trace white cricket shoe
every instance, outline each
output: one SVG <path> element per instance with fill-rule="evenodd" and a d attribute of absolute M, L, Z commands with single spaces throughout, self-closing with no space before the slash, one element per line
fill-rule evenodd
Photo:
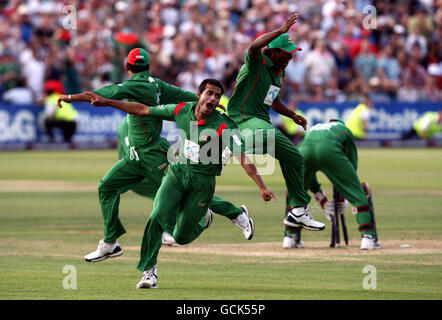
<path fill-rule="evenodd" d="M 307 208 L 301 207 L 292 208 L 288 213 L 284 220 L 284 224 L 293 227 L 301 227 L 307 230 L 318 231 L 325 229 L 325 224 L 320 222 L 316 221 L 310 216 L 308 214 Z"/>
<path fill-rule="evenodd" d="M 139 283 L 136 285 L 137 289 L 144 288 L 157 288 L 157 282 L 158 278 L 157 273 L 157 268 L 155 265 L 154 267 L 150 269 L 143 272 L 143 276 Z"/>
<path fill-rule="evenodd" d="M 381 246 L 380 242 L 375 239 L 376 238 L 370 235 L 364 234 L 362 237 L 360 250 L 366 250 L 381 249 Z"/>
<path fill-rule="evenodd" d="M 251 217 L 250 219 L 250 214 L 247 207 L 245 205 L 241 205 L 240 208 L 243 212 L 234 219 L 232 219 L 232 221 L 238 228 L 242 230 L 243 233 L 246 240 L 251 240 L 254 234 L 254 222 Z"/>
<path fill-rule="evenodd" d="M 283 246 L 284 249 L 299 248 L 304 248 L 304 243 L 302 240 L 298 242 L 296 240 L 296 236 L 294 235 L 287 235 L 285 237 L 284 235 Z"/>
<path fill-rule="evenodd" d="M 118 242 L 119 241 L 116 241 L 112 244 L 105 243 L 103 239 L 101 239 L 98 246 L 97 250 L 85 256 L 85 260 L 88 262 L 98 262 L 106 259 L 110 257 L 117 257 L 123 254 L 123 251 L 120 246 Z"/>
<path fill-rule="evenodd" d="M 204 220 L 205 225 L 205 229 L 209 228 L 210 224 L 211 225 L 213 221 L 213 212 L 209 207 L 205 215 Z"/>
<path fill-rule="evenodd" d="M 188 245 L 189 244 L 182 245 L 178 244 L 170 233 L 166 232 L 163 232 L 162 237 L 162 244 L 165 245 L 173 247 L 183 247 Z"/>

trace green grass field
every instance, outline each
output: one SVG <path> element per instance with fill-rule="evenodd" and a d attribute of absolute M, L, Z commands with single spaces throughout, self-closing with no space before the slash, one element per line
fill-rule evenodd
<path fill-rule="evenodd" d="M 361 181 L 368 181 L 373 189 L 378 231 L 384 249 L 368 252 L 359 251 L 360 239 L 355 218 L 348 207 L 346 215 L 350 238 L 350 246 L 332 249 L 328 247 L 330 239 L 330 226 L 313 198 L 311 214 L 328 225 L 323 232 L 304 231 L 302 236 L 307 248 L 286 250 L 282 249 L 283 229 L 282 221 L 285 204 L 283 179 L 279 167 L 273 175 L 263 177 L 267 185 L 276 195 L 278 202 L 264 205 L 255 186 L 238 165 L 227 166 L 224 176 L 218 178 L 216 194 L 238 205 L 245 204 L 249 207 L 256 224 L 256 232 L 252 241 L 245 241 L 241 232 L 226 218 L 216 216 L 211 227 L 187 248 L 162 247 L 158 264 L 159 289 L 138 291 L 135 287 L 142 274 L 136 269 L 141 238 L 153 202 L 130 192 L 121 197 L 121 218 L 128 232 L 119 240 L 125 252 L 123 256 L 97 263 L 88 263 L 83 260 L 84 255 L 94 250 L 102 236 L 102 223 L 96 187 L 98 181 L 116 161 L 116 151 L 0 152 L 0 299 L 135 299 L 168 300 L 186 299 L 199 300 L 301 300 L 308 299 L 417 300 L 442 299 L 442 149 L 360 149 L 359 174 Z M 366 265 L 374 266 L 376 273 L 376 289 L 364 289 L 363 282 L 367 274 L 362 272 Z M 70 265 L 76 268 L 77 289 L 64 289 L 63 280 L 72 273 L 63 273 L 64 267 Z M 330 196 L 332 188 L 324 176 L 319 175 L 326 191 Z M 401 248 L 402 244 L 409 244 L 410 248 Z"/>

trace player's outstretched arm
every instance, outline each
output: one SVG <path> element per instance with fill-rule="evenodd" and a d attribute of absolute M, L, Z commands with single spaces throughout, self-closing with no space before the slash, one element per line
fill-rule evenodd
<path fill-rule="evenodd" d="M 64 102 L 69 103 L 73 101 L 81 101 L 88 102 L 90 101 L 90 97 L 88 94 L 84 93 L 79 93 L 81 94 L 60 95 L 59 99 L 58 97 L 57 104 L 58 108 L 62 108 L 61 102 Z"/>
<path fill-rule="evenodd" d="M 123 111 L 129 114 L 140 116 L 150 116 L 149 107 L 143 104 L 135 102 L 128 102 L 116 100 L 108 99 L 102 97 L 93 92 L 86 92 L 84 93 L 90 96 L 90 103 L 96 107 L 102 107 L 107 106 L 115 108 Z"/>
<path fill-rule="evenodd" d="M 261 196 L 266 203 L 272 199 L 276 202 L 276 199 L 274 195 L 271 191 L 267 189 L 262 180 L 260 175 L 259 175 L 255 166 L 251 161 L 245 154 L 241 152 L 241 153 L 237 155 L 237 158 L 240 158 L 241 164 L 244 169 L 246 172 L 252 179 L 256 184 L 259 187 Z"/>
<path fill-rule="evenodd" d="M 285 21 L 283 25 L 278 28 L 259 37 L 252 43 L 248 49 L 249 58 L 253 58 L 259 55 L 261 49 L 266 46 L 272 41 L 280 35 L 289 31 L 289 30 L 296 22 L 300 14 L 295 13 Z"/>

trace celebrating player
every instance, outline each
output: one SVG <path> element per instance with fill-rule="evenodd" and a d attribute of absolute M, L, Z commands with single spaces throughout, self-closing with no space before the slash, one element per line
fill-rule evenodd
<path fill-rule="evenodd" d="M 243 146 L 237 127 L 229 117 L 215 110 L 223 93 L 223 87 L 219 81 L 212 79 L 206 79 L 200 84 L 197 94 L 199 102 L 192 102 L 164 105 L 157 107 L 148 107 L 142 104 L 133 102 L 123 102 L 101 98 L 95 94 L 91 102 L 94 106 L 110 106 L 142 118 L 147 117 L 166 120 L 175 121 L 182 134 L 179 161 L 170 165 L 154 200 L 154 209 L 147 223 L 142 242 L 140 259 L 138 269 L 144 272 L 141 281 L 137 284 L 137 288 L 157 288 L 157 259 L 161 243 L 161 235 L 170 220 L 176 218 L 176 224 L 173 232 L 173 236 L 178 244 L 186 244 L 192 242 L 204 230 L 204 226 L 200 223 L 206 212 L 215 188 L 215 176 L 220 175 L 222 168 L 222 150 L 228 147 L 233 155 L 237 156 L 246 172 L 250 176 L 260 189 L 261 196 L 265 202 L 275 199 L 273 193 L 266 188 L 254 165 L 247 160 L 243 150 Z"/>
<path fill-rule="evenodd" d="M 148 188 L 144 190 L 149 197 L 153 198 L 160 185 L 168 165 L 167 155 L 170 145 L 168 141 L 160 136 L 162 128 L 162 121 L 158 119 L 128 115 L 129 148 L 124 158 L 120 159 L 106 174 L 100 181 L 98 186 L 99 198 L 104 224 L 104 237 L 99 243 L 97 250 L 85 256 L 85 260 L 89 262 L 98 262 L 110 257 L 116 257 L 122 255 L 123 251 L 117 239 L 126 232 L 119 218 L 119 209 L 120 195 L 133 188 L 140 187 L 140 183 L 148 184 Z M 126 69 L 130 78 L 122 83 L 105 86 L 94 91 L 99 96 L 117 100 L 128 99 L 151 105 L 173 103 L 184 101 L 197 101 L 197 97 L 194 93 L 180 89 L 152 76 L 149 70 L 150 61 L 148 53 L 143 49 L 137 48 L 130 51 L 127 58 Z M 230 203 L 219 198 L 215 198 L 216 204 L 215 212 L 231 219 L 243 232 L 246 239 L 251 239 L 254 232 L 254 224 L 245 205 L 238 208 Z M 90 101 L 92 95 L 85 93 L 70 95 L 63 95 L 59 97 L 58 102 L 61 108 L 60 102 L 83 101 Z M 168 227 L 164 228 L 167 233 L 171 232 L 175 221 L 171 220 Z M 207 213 L 211 216 L 211 210 Z"/>
<path fill-rule="evenodd" d="M 246 150 L 247 153 L 274 153 L 274 157 L 279 160 L 282 171 L 288 191 L 288 202 L 290 209 L 283 223 L 293 227 L 300 227 L 310 230 L 324 230 L 325 224 L 316 221 L 308 215 L 307 206 L 310 201 L 310 197 L 304 188 L 304 163 L 303 158 L 291 141 L 278 129 L 273 127 L 270 121 L 269 112 L 270 108 L 281 114 L 290 118 L 297 124 L 306 129 L 307 123 L 306 119 L 287 108 L 280 98 L 281 81 L 284 75 L 284 71 L 292 57 L 293 53 L 300 49 L 286 32 L 295 24 L 299 14 L 294 14 L 280 27 L 257 38 L 249 47 L 245 56 L 245 64 L 240 68 L 235 89 L 228 103 L 228 114 L 237 123 L 242 135 L 246 141 L 255 141 L 252 150 Z M 262 148 L 258 148 L 258 142 L 254 140 L 258 132 L 262 132 L 262 137 L 264 142 Z M 262 53 L 261 49 L 268 45 Z M 274 142 L 269 138 L 274 136 Z"/>

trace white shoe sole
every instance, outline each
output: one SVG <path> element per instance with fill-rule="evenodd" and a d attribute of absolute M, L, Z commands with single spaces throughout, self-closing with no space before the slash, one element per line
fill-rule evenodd
<path fill-rule="evenodd" d="M 247 236 L 243 233 L 246 240 L 251 240 L 253 238 L 255 230 L 254 222 L 252 218 L 251 219 L 250 214 L 247 207 L 245 205 L 241 205 L 240 208 L 242 208 L 246 215 L 249 219 L 251 227 L 251 234 L 248 236 Z"/>
<path fill-rule="evenodd" d="M 153 286 L 149 284 L 145 283 L 138 283 L 136 287 L 138 289 L 155 289 L 157 288 L 157 284 Z"/>
<path fill-rule="evenodd" d="M 123 255 L 123 251 L 121 248 L 121 250 L 115 253 L 107 255 L 93 259 L 86 259 L 85 257 L 85 261 L 90 262 L 99 262 L 107 259 L 108 258 L 112 258 L 117 257 Z"/>
<path fill-rule="evenodd" d="M 369 247 L 371 248 L 365 247 L 361 247 L 360 250 L 379 250 L 382 248 L 378 246 L 373 246 L 375 247 Z"/>
<path fill-rule="evenodd" d="M 316 227 L 310 226 L 300 223 L 294 223 L 290 222 L 285 219 L 284 220 L 284 224 L 291 227 L 300 227 L 307 230 L 312 231 L 320 231 L 325 229 L 325 225 L 324 225 L 321 227 Z"/>

